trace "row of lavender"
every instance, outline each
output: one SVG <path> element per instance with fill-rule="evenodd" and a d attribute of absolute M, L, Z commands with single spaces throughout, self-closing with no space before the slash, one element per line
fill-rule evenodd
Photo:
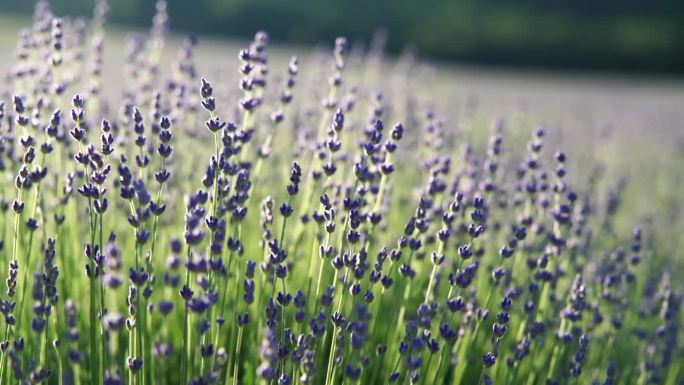
<path fill-rule="evenodd" d="M 413 87 L 408 72 L 379 77 L 386 92 L 370 91 L 364 66 L 375 66 L 371 59 L 349 67 L 346 39 L 336 39 L 333 52 L 310 60 L 325 64 L 300 75 L 298 57 L 272 74 L 267 54 L 268 36 L 261 31 L 239 55 L 239 84 L 200 77 L 195 64 L 196 39 L 187 39 L 170 67 L 163 59 L 168 27 L 165 2 L 159 1 L 149 36 L 133 38 L 125 54 L 124 92 L 115 104 L 103 90 L 106 2 L 99 2 L 91 22 L 56 18 L 46 3 L 37 5 L 33 26 L 21 33 L 14 62 L 4 82 L 7 93 L 0 107 L 0 193 L 1 201 L 0 258 L 8 267 L 0 309 L 3 316 L 0 370 L 1 384 L 374 384 L 378 383 L 513 384 L 681 384 L 683 375 L 680 331 L 682 287 L 677 274 L 640 262 L 662 258 L 642 245 L 642 232 L 637 225 L 632 234 L 617 234 L 611 225 L 622 208 L 616 199 L 604 207 L 596 203 L 604 185 L 595 179 L 573 186 L 566 176 L 566 153 L 545 151 L 546 130 L 535 129 L 525 149 L 506 144 L 504 121 L 493 123 L 487 147 L 481 151 L 464 143 L 432 107 L 430 89 Z"/>

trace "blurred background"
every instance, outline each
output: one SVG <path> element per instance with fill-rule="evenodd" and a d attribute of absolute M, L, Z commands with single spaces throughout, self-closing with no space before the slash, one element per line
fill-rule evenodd
<path fill-rule="evenodd" d="M 184 39 L 190 34 L 200 38 L 192 59 L 199 75 L 222 85 L 216 89 L 229 94 L 238 92 L 238 54 L 260 29 L 269 32 L 271 43 L 268 48 L 270 74 L 278 85 L 292 55 L 300 55 L 303 80 L 325 87 L 334 37 L 347 36 L 351 41 L 345 85 L 355 88 L 363 101 L 380 91 L 400 98 L 409 93 L 422 102 L 421 108 L 433 110 L 444 120 L 445 129 L 457 131 L 461 143 L 472 143 L 478 151 L 484 151 L 493 120 L 505 119 L 507 151 L 514 153 L 524 147 L 534 127 L 545 126 L 549 132 L 549 153 L 562 148 L 569 156 L 569 174 L 582 183 L 600 173 L 609 195 L 599 198 L 609 203 L 619 199 L 628 209 L 619 221 L 622 234 L 629 234 L 635 222 L 670 228 L 673 234 L 684 234 L 684 69 L 684 0 L 605 0 L 601 1 L 495 0 L 167 0 L 170 32 L 160 53 L 160 73 L 168 75 L 183 55 Z M 156 0 L 110 0 L 103 57 L 102 99 L 114 115 L 136 63 L 129 61 L 131 51 L 150 35 Z M 22 28 L 29 28 L 36 0 L 0 0 L 0 76 L 9 72 Z M 50 0 L 55 15 L 91 19 L 96 0 Z M 684 237 L 668 238 L 670 232 L 662 233 L 662 245 L 673 250 L 684 250 Z M 318 106 L 320 94 L 315 91 L 296 96 Z M 87 26 L 81 44 L 90 48 L 93 37 Z M 78 83 L 68 93 L 86 91 L 87 84 Z M 11 83 L 0 81 L 0 93 Z"/>
<path fill-rule="evenodd" d="M 274 41 L 309 45 L 344 35 L 355 41 L 369 41 L 379 31 L 385 32 L 387 50 L 391 54 L 398 54 L 407 47 L 413 47 L 422 56 L 441 60 L 484 65 L 590 71 L 615 71 L 619 72 L 680 75 L 684 73 L 684 2 L 680 0 L 645 1 L 641 0 L 584 0 L 562 1 L 532 0 L 421 0 L 319 0 L 313 1 L 287 0 L 168 0 L 173 32 L 248 38 L 259 28 L 268 31 Z M 154 12 L 154 0 L 112 0 L 110 20 L 114 25 L 146 28 Z M 91 16 L 94 2 L 86 0 L 51 0 L 52 7 L 58 14 Z M 34 1 L 0 0 L 0 14 L 30 17 Z"/>

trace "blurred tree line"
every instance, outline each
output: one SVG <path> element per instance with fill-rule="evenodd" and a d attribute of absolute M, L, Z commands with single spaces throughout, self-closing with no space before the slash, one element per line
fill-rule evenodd
<path fill-rule="evenodd" d="M 684 0 L 645 1 L 641 0 L 583 0 L 561 1 L 535 0 L 207 0 L 168 0 L 173 31 L 180 32 L 248 37 L 260 28 L 268 31 L 273 40 L 309 44 L 332 40 L 335 36 L 344 35 L 353 40 L 368 41 L 377 30 L 384 29 L 390 35 L 386 46 L 390 52 L 397 53 L 411 43 L 421 54 L 440 59 L 513 66 L 550 67 L 568 69 L 594 69 L 684 73 Z M 149 25 L 154 9 L 154 0 L 111 0 L 110 20 L 114 23 L 144 27 Z M 53 7 L 58 14 L 91 15 L 94 0 L 51 0 Z M 33 6 L 31 1 L 0 0 L 0 12 L 29 14 Z"/>

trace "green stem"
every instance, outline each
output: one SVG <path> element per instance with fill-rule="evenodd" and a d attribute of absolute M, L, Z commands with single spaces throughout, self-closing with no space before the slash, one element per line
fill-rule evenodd
<path fill-rule="evenodd" d="M 180 380 L 182 384 L 187 383 L 188 363 L 189 355 L 188 351 L 189 347 L 189 310 L 186 302 L 184 305 L 184 313 L 183 336 L 183 344 L 181 347 L 182 351 L 181 370 L 181 375 Z M 186 267 L 186 286 L 190 287 L 190 270 Z M 191 249 L 192 248 L 188 247 L 187 260 L 189 261 L 191 257 Z"/>
<path fill-rule="evenodd" d="M 239 371 L 240 355 L 242 342 L 243 332 L 244 327 L 240 326 L 238 329 L 237 344 L 235 352 L 235 357 L 233 371 L 233 378 L 232 385 L 238 385 Z M 227 381 L 228 376 L 226 376 Z"/>

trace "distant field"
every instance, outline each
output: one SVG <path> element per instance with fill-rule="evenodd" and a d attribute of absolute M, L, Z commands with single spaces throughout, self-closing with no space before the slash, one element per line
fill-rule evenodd
<path fill-rule="evenodd" d="M 449 117 L 447 126 L 473 128 L 464 131 L 465 135 L 480 136 L 471 140 L 485 142 L 492 119 L 503 118 L 521 144 L 533 128 L 539 125 L 547 126 L 556 142 L 564 141 L 564 148 L 581 149 L 581 153 L 569 153 L 578 171 L 570 173 L 581 178 L 588 176 L 582 173 L 598 160 L 605 162 L 606 174 L 634 178 L 643 182 L 629 185 L 631 189 L 641 189 L 645 185 L 662 199 L 675 199 L 684 195 L 684 187 L 680 183 L 674 191 L 668 182 L 666 188 L 659 189 L 656 178 L 682 177 L 678 166 L 684 157 L 684 82 L 680 79 L 618 75 L 595 75 L 555 72 L 492 69 L 441 63 L 417 66 L 416 71 L 429 73 L 430 87 L 439 98 L 435 98 L 437 110 Z M 233 79 L 237 90 L 238 74 L 238 52 L 247 42 L 200 37 L 196 53 L 198 73 L 225 79 Z M 115 26 L 108 29 L 104 66 L 104 95 L 114 103 L 121 93 L 126 44 L 132 34 L 146 34 L 146 30 L 126 30 Z M 4 72 L 15 48 L 18 30 L 29 25 L 30 20 L 0 16 L 0 68 Z M 282 72 L 291 55 L 296 54 L 301 58 L 303 71 L 316 60 L 310 47 L 269 46 L 272 72 Z M 173 34 L 164 51 L 163 62 L 171 63 L 185 35 Z M 404 65 L 388 59 L 376 64 L 375 75 L 381 74 L 383 66 Z M 373 87 L 379 90 L 391 83 L 380 78 L 373 80 Z M 634 205 L 650 207 L 636 194 Z M 362 53 L 352 51 L 359 63 Z M 662 221 L 662 216 L 650 212 L 652 216 Z M 169 71 L 169 66 L 162 66 L 162 71 Z M 661 213 L 667 216 L 675 213 Z"/>
<path fill-rule="evenodd" d="M 415 65 L 415 73 L 428 74 L 430 89 L 434 90 L 436 109 L 449 118 L 445 124 L 459 130 L 472 141 L 484 145 L 493 118 L 503 118 L 515 143 L 523 144 L 531 130 L 540 125 L 548 126 L 553 141 L 580 153 L 571 152 L 571 165 L 577 168 L 571 174 L 581 181 L 599 161 L 613 179 L 629 178 L 641 182 L 628 184 L 630 204 L 643 209 L 634 211 L 646 215 L 650 220 L 680 223 L 676 212 L 654 213 L 652 203 L 642 198 L 644 186 L 650 197 L 677 203 L 683 209 L 680 196 L 684 196 L 684 177 L 679 170 L 684 160 L 684 82 L 680 79 L 641 76 L 580 74 L 549 71 L 491 69 L 454 64 L 428 63 Z M 238 52 L 248 42 L 200 37 L 195 57 L 198 73 L 237 84 L 238 80 Z M 114 26 L 108 28 L 104 65 L 104 95 L 114 106 L 121 93 L 126 44 L 134 34 L 147 34 L 146 30 L 128 30 Z M 291 55 L 299 55 L 304 73 L 308 65 L 317 65 L 316 50 L 306 47 L 276 45 L 269 47 L 271 71 L 278 76 L 286 66 Z M 0 16 L 0 68 L 5 71 L 15 49 L 19 29 L 29 25 L 29 19 Z M 390 58 L 365 64 L 372 80 L 366 87 L 388 92 L 392 81 L 381 76 L 384 67 L 407 65 Z M 163 63 L 172 63 L 185 35 L 172 34 L 163 53 Z M 363 52 L 352 49 L 351 57 L 358 65 L 363 59 Z M 366 79 L 351 79 L 361 87 Z M 682 180 L 682 184 L 670 184 L 673 178 Z M 162 66 L 162 71 L 170 71 L 169 66 Z"/>

